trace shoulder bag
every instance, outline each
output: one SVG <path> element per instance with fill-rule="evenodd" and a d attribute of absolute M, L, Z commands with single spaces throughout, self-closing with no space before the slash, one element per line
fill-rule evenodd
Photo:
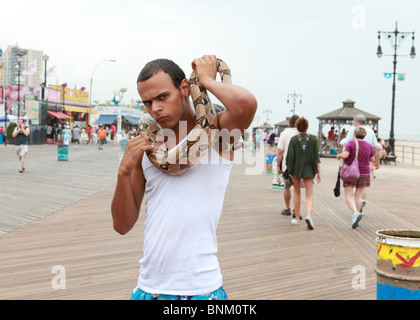
<path fill-rule="evenodd" d="M 356 149 L 355 153 L 355 157 L 352 163 L 349 166 L 344 160 L 344 162 L 341 168 L 340 175 L 341 179 L 345 182 L 354 182 L 358 180 L 360 176 L 359 165 L 358 160 L 359 144 L 357 140 L 358 139 L 355 139 Z"/>

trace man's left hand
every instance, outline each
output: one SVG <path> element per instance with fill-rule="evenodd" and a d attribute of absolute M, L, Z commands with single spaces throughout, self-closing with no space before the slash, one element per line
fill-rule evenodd
<path fill-rule="evenodd" d="M 214 81 L 216 80 L 217 70 L 217 59 L 215 55 L 204 55 L 203 57 L 199 58 L 193 60 L 192 64 L 192 68 L 196 70 L 197 74 L 199 80 L 201 85 L 206 88 L 206 83 L 208 83 L 208 81 Z"/>

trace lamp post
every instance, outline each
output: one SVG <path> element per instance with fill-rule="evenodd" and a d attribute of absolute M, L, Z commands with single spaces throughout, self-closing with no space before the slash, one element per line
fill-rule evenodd
<path fill-rule="evenodd" d="M 62 111 L 65 111 L 65 90 L 67 86 L 67 83 L 64 83 L 60 86 L 62 86 L 63 100 L 62 98 L 63 103 L 62 101 L 63 106 L 62 109 L 63 107 Z"/>
<path fill-rule="evenodd" d="M 2 86 L 2 76 L 1 72 L 3 71 L 1 71 L 4 65 L 1 61 L 2 56 L 3 52 L 1 48 L 0 49 L 0 86 Z"/>
<path fill-rule="evenodd" d="M 296 92 L 292 94 L 288 94 L 288 98 L 287 102 L 288 104 L 290 103 L 290 99 L 294 100 L 293 101 L 293 115 L 295 115 L 296 107 L 296 103 L 297 99 L 301 98 L 300 99 L 299 102 L 301 105 L 302 101 L 302 94 L 296 94 Z"/>
<path fill-rule="evenodd" d="M 89 125 L 91 122 L 91 109 L 92 91 L 93 77 L 97 67 L 104 62 L 116 62 L 116 60 L 112 59 L 110 60 L 105 60 L 101 61 L 97 64 L 93 70 L 92 75 L 90 80 L 90 84 L 89 101 Z"/>
<path fill-rule="evenodd" d="M 256 122 L 256 126 L 258 127 L 260 119 L 261 119 L 260 116 L 255 116 L 254 119 Z"/>
<path fill-rule="evenodd" d="M 15 52 L 18 62 L 17 68 L 18 70 L 18 95 L 17 99 L 18 105 L 18 109 L 17 116 L 19 120 L 20 114 L 20 87 L 21 69 L 21 62 L 22 58 L 26 55 L 28 51 L 25 49 L 21 49 L 17 48 Z"/>
<path fill-rule="evenodd" d="M 45 100 L 45 93 L 47 85 L 47 63 L 49 59 L 49 56 L 47 55 L 43 55 L 44 67 L 44 80 L 42 94 L 42 100 Z"/>
<path fill-rule="evenodd" d="M 3 63 L 1 62 L 0 63 L 0 86 L 2 85 L 1 70 L 3 67 Z M 1 60 L 3 52 L 1 48 L 0 49 L 0 61 L 2 61 Z"/>
<path fill-rule="evenodd" d="M 4 103 L 4 132 L 3 136 L 5 145 L 6 145 L 6 134 L 7 122 L 6 105 L 6 101 L 2 101 L 5 100 L 4 93 L 2 91 L 1 102 Z M 0 63 L 0 89 L 2 86 L 2 77 L 1 72 L 2 74 L 3 63 L 1 62 Z M 0 61 L 2 61 L 1 60 L 3 52 L 1 48 L 0 49 Z"/>
<path fill-rule="evenodd" d="M 269 114 L 273 112 L 269 109 L 267 109 L 262 112 L 267 114 L 267 125 L 269 122 Z"/>
<path fill-rule="evenodd" d="M 396 26 L 394 31 L 378 31 L 378 42 L 377 55 L 379 59 L 383 56 L 382 49 L 380 43 L 381 35 L 383 35 L 390 41 L 392 46 L 394 50 L 393 57 L 394 57 L 393 64 L 393 75 L 392 98 L 391 125 L 389 142 L 392 151 L 392 155 L 395 155 L 394 146 L 395 146 L 394 129 L 394 123 L 395 103 L 396 81 L 397 52 L 397 50 L 403 40 L 404 41 L 410 34 L 412 37 L 412 46 L 410 54 L 410 58 L 414 59 L 416 55 L 415 51 L 414 42 L 414 32 L 402 32 L 398 31 L 398 24 L 396 21 Z"/>

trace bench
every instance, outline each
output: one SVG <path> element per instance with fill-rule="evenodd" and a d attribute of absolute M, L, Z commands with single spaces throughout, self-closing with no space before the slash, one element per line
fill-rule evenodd
<path fill-rule="evenodd" d="M 381 158 L 381 163 L 384 160 L 386 164 L 391 163 L 389 162 L 394 162 L 394 165 L 396 165 L 396 158 L 398 157 L 394 156 L 388 156 L 384 157 L 382 160 Z"/>

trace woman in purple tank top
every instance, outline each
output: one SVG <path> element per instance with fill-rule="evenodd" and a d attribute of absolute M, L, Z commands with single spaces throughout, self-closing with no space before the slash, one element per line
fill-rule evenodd
<path fill-rule="evenodd" d="M 358 155 L 359 168 L 360 176 L 358 180 L 353 182 L 343 182 L 343 186 L 345 190 L 345 195 L 347 204 L 353 214 L 352 221 L 352 228 L 356 229 L 363 215 L 362 214 L 363 207 L 362 202 L 362 196 L 366 188 L 370 187 L 370 163 L 375 161 L 374 151 L 371 145 L 362 139 L 366 136 L 366 130 L 362 127 L 356 127 L 354 133 L 354 139 L 348 142 L 343 152 L 337 155 L 337 159 L 344 159 L 345 163 L 349 165 L 352 163 L 356 156 L 356 144 L 355 140 L 357 140 L 359 146 Z"/>

